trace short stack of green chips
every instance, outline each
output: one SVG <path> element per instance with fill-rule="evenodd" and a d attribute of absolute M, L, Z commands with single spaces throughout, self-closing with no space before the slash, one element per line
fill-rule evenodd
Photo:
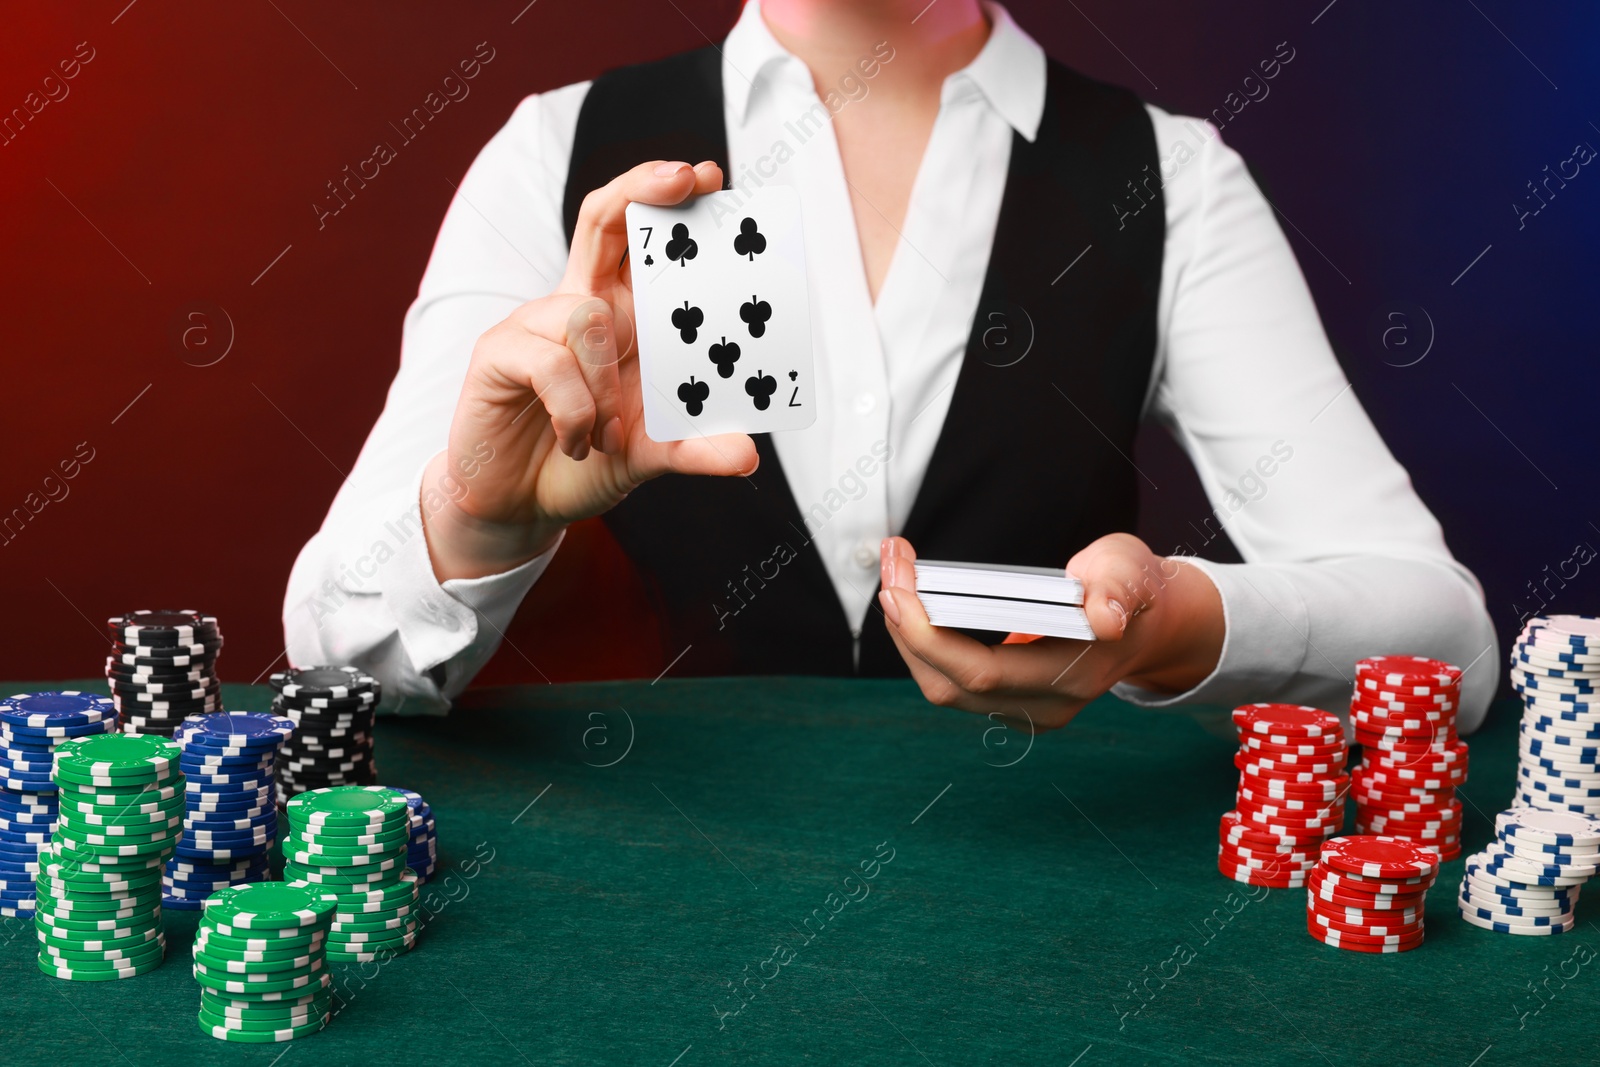
<path fill-rule="evenodd" d="M 290 799 L 284 808 L 290 831 L 283 843 L 285 881 L 319 891 L 336 902 L 336 913 L 328 936 L 327 959 L 331 962 L 381 961 L 408 950 L 415 944 L 418 928 L 414 910 L 418 892 L 416 876 L 406 869 L 411 817 L 406 798 L 383 786 L 342 786 L 308 791 Z"/>
<path fill-rule="evenodd" d="M 40 852 L 35 923 L 40 945 L 38 968 L 47 975 L 71 980 L 106 981 L 147 973 L 162 964 L 165 946 L 161 912 L 161 875 L 181 832 L 186 780 L 179 770 L 179 746 L 158 735 L 97 734 L 67 740 L 55 748 L 52 776 L 60 792 L 58 823 L 49 845 Z"/>
<path fill-rule="evenodd" d="M 202 989 L 198 1021 L 203 1032 L 229 1042 L 266 1043 L 286 1041 L 315 1033 L 329 1022 L 332 990 L 323 954 L 335 906 L 319 893 L 278 882 L 254 882 L 218 890 L 205 900 L 194 947 L 194 974 Z"/>

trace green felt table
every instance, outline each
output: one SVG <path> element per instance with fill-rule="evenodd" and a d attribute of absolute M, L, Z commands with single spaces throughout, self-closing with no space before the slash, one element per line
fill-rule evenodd
<path fill-rule="evenodd" d="M 1066 729 L 1030 741 L 982 718 L 930 707 L 908 683 L 805 679 L 744 679 L 535 687 L 479 692 L 448 718 L 384 720 L 376 756 L 383 781 L 422 791 L 437 812 L 442 872 L 423 891 L 427 923 L 415 950 L 384 965 L 335 969 L 342 1007 L 326 1031 L 288 1046 L 226 1045 L 200 1033 L 194 1018 L 199 992 L 186 967 L 196 917 L 169 913 L 167 965 L 135 980 L 95 984 L 64 983 L 36 972 L 30 927 L 12 922 L 0 952 L 0 1064 L 497 1064 L 978 1063 L 1478 1064 L 1591 1061 L 1600 987 L 1600 930 L 1586 901 L 1570 935 L 1522 938 L 1469 928 L 1453 909 L 1462 861 L 1449 863 L 1428 902 L 1426 944 L 1405 955 L 1363 955 L 1325 947 L 1306 934 L 1302 891 L 1251 889 L 1216 871 L 1217 820 L 1233 799 L 1232 734 L 1223 709 L 1153 712 L 1102 699 Z M 1516 708 L 1499 705 L 1473 743 L 1464 835 L 1470 851 L 1490 836 L 1492 815 L 1511 800 L 1515 761 Z M 227 686 L 231 709 L 265 709 L 268 690 Z"/>

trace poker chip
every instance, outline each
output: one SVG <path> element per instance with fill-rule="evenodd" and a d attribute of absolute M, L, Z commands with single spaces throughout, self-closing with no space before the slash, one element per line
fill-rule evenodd
<path fill-rule="evenodd" d="M 317 666 L 291 669 L 274 674 L 268 679 L 277 691 L 272 710 L 294 724 L 294 735 L 279 748 L 277 759 L 277 786 L 281 802 L 307 790 L 352 785 L 375 785 L 378 780 L 373 758 L 373 723 L 382 688 L 375 678 L 352 666 Z"/>
<path fill-rule="evenodd" d="M 289 800 L 284 811 L 290 827 L 283 872 L 286 882 L 321 894 L 337 914 L 328 935 L 326 958 L 331 962 L 353 962 L 406 951 L 414 945 L 420 926 L 414 915 L 423 873 L 410 868 L 419 827 L 427 854 L 426 873 L 433 873 L 433 814 L 421 796 L 410 791 L 376 785 L 331 787 L 303 792 Z"/>
<path fill-rule="evenodd" d="M 145 973 L 161 965 L 165 954 L 161 902 L 161 868 L 176 843 L 182 811 L 173 803 L 184 780 L 176 765 L 178 746 L 163 737 L 102 732 L 62 739 L 55 747 L 58 816 L 50 841 L 38 848 L 33 915 L 39 948 L 38 969 L 47 975 L 73 981 L 113 980 Z M 107 731 L 116 725 L 114 717 L 101 720 Z"/>
<path fill-rule="evenodd" d="M 178 762 L 187 777 L 181 834 L 163 877 L 163 905 L 182 910 L 195 910 L 212 894 L 235 885 L 266 881 L 270 876 L 269 856 L 279 827 L 274 803 L 274 770 L 277 748 L 294 733 L 294 724 L 284 717 L 262 713 L 218 713 L 188 716 L 174 728 L 173 737 L 182 750 Z"/>
<path fill-rule="evenodd" d="M 190 715 L 222 711 L 222 703 L 215 665 L 223 643 L 217 619 L 193 610 L 140 610 L 117 615 L 107 621 L 113 645 L 104 668 L 111 695 L 123 732 L 171 737 L 176 727 Z"/>
<path fill-rule="evenodd" d="M 202 989 L 197 1019 L 201 1029 L 218 1040 L 263 1043 L 290 1040 L 316 1033 L 330 1020 L 331 993 L 325 951 L 335 906 L 322 892 L 265 880 L 222 888 L 205 900 L 192 952 L 194 977 Z"/>
<path fill-rule="evenodd" d="M 1332 838 L 1324 843 L 1316 866 L 1307 877 L 1307 930 L 1315 940 L 1334 947 L 1365 952 L 1397 952 L 1416 947 L 1423 940 L 1425 895 L 1438 872 L 1439 860 L 1435 853 L 1419 844 L 1387 836 L 1359 834 Z"/>
<path fill-rule="evenodd" d="M 1219 827 L 1218 870 L 1225 876 L 1248 884 L 1284 888 L 1300 888 L 1315 865 L 1323 840 L 1339 832 L 1344 820 L 1344 801 L 1351 781 L 1344 771 L 1347 755 L 1343 727 L 1336 715 L 1313 707 L 1292 704 L 1259 703 L 1240 706 L 1231 713 L 1241 744 L 1233 759 L 1240 773 L 1234 809 L 1224 814 Z"/>

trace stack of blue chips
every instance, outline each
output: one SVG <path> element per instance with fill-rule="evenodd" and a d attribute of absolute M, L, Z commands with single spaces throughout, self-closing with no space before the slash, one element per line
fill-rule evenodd
<path fill-rule="evenodd" d="M 108 697 L 71 691 L 18 694 L 0 701 L 0 915 L 10 917 L 33 916 L 40 849 L 48 844 L 59 817 L 58 789 L 51 776 L 54 746 L 69 738 L 117 731 L 116 707 Z"/>
<path fill-rule="evenodd" d="M 435 871 L 437 860 L 437 841 L 435 820 L 431 808 L 421 795 L 414 791 L 397 787 L 390 787 L 391 791 L 405 797 L 409 808 L 411 834 L 408 847 L 407 867 L 417 875 L 419 885 L 425 883 Z"/>
<path fill-rule="evenodd" d="M 163 880 L 163 908 L 198 911 L 211 893 L 236 884 L 270 880 L 269 854 L 276 840 L 277 818 L 274 766 L 280 744 L 295 733 L 292 720 L 266 713 L 222 713 L 190 715 L 175 731 L 174 740 L 181 746 L 180 766 L 188 780 L 183 831 Z"/>

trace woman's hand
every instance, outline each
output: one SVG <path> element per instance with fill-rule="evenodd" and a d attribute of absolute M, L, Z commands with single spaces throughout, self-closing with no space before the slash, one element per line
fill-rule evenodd
<path fill-rule="evenodd" d="M 1066 571 L 1084 583 L 1086 611 L 1096 642 L 1049 638 L 989 647 L 956 631 L 932 626 L 916 594 L 913 547 L 902 538 L 885 539 L 881 547 L 881 604 L 889 632 L 925 696 L 935 704 L 983 714 L 997 714 L 1014 726 L 1036 731 L 1059 728 L 1114 685 L 1124 681 L 1158 692 L 1181 693 L 1203 681 L 1217 665 L 1225 633 L 1221 597 L 1206 574 L 1178 558 L 1157 558 L 1141 540 L 1128 534 L 1111 534 L 1096 541 L 1071 558 Z"/>
<path fill-rule="evenodd" d="M 645 481 L 668 472 L 710 475 L 748 475 L 758 463 L 754 442 L 743 433 L 705 437 L 663 444 L 645 435 L 639 368 L 635 353 L 631 267 L 627 262 L 626 206 L 631 202 L 671 205 L 721 188 L 723 174 L 715 163 L 652 162 L 641 164 L 585 197 L 575 229 L 566 273 L 554 293 L 523 305 L 478 340 L 454 414 L 446 450 L 431 460 L 422 481 L 421 502 L 430 555 L 439 581 L 500 573 L 545 552 L 568 524 L 608 511 Z"/>

